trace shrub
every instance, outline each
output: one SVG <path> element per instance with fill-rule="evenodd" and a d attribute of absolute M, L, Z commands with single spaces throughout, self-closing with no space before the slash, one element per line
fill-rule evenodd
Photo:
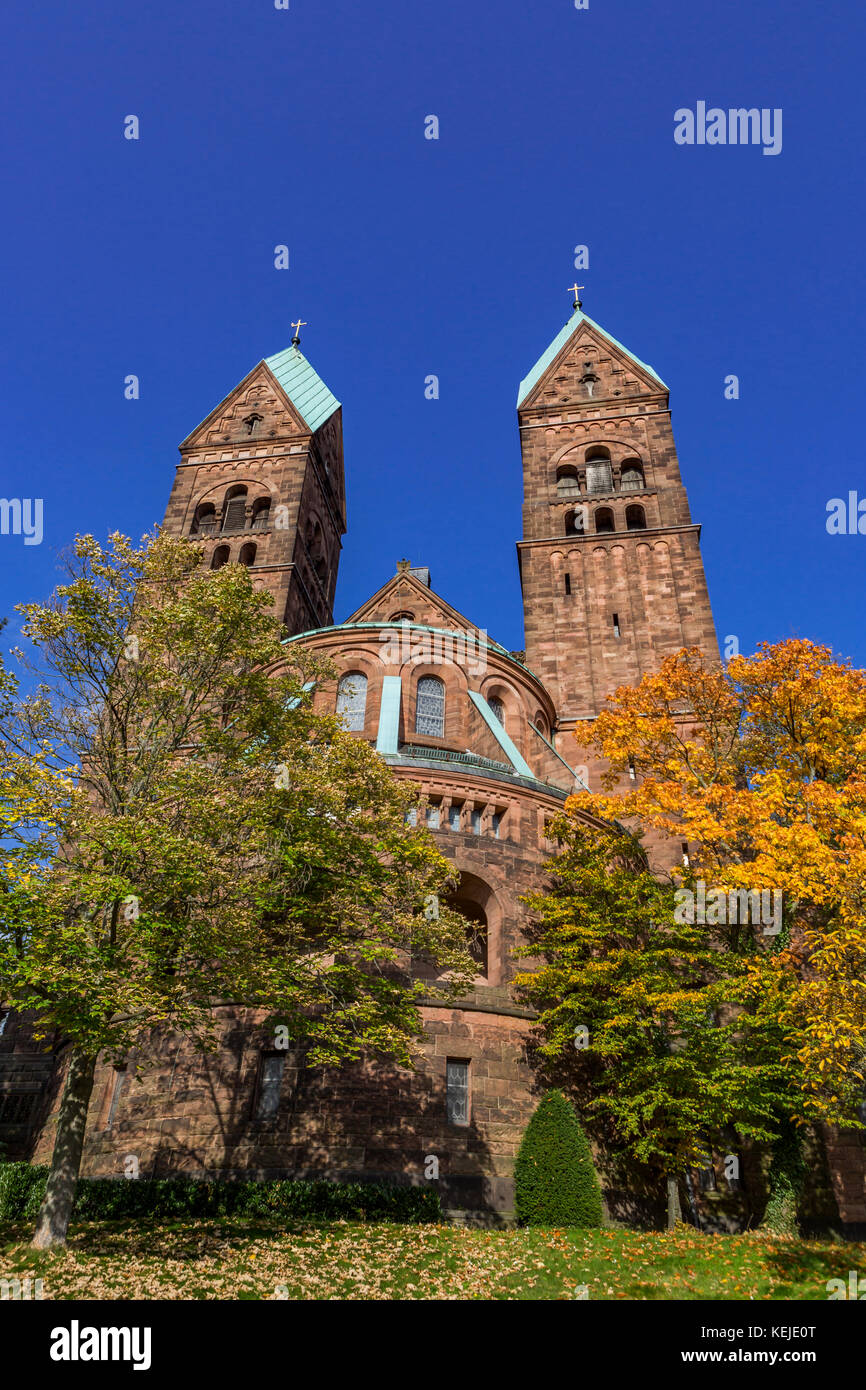
<path fill-rule="evenodd" d="M 44 1194 L 48 1171 L 47 1166 L 38 1166 L 20 1162 L 2 1162 L 0 1166 L 0 1221 L 10 1221 L 35 1219 Z"/>
<path fill-rule="evenodd" d="M 543 1097 L 524 1132 L 515 1166 L 515 1195 L 517 1216 L 520 1223 L 526 1225 L 595 1227 L 601 1226 L 602 1210 L 600 1184 L 594 1168 L 590 1147 L 572 1106 L 561 1092 L 553 1089 Z"/>
<path fill-rule="evenodd" d="M 94 1221 L 146 1217 L 170 1218 L 191 1217 L 256 1216 L 393 1221 L 403 1223 L 435 1222 L 442 1218 L 438 1193 L 432 1187 L 400 1186 L 381 1183 L 344 1183 L 280 1180 L 258 1182 L 250 1180 L 142 1179 L 106 1179 L 84 1178 L 79 1180 L 74 1207 L 75 1218 Z M 12 1163 L 0 1165 L 0 1220 L 9 1223 L 36 1218 L 49 1172 L 47 1166 Z"/>

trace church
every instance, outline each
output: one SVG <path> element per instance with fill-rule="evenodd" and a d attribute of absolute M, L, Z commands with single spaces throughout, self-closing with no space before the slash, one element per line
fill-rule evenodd
<path fill-rule="evenodd" d="M 288 348 L 260 361 L 183 442 L 163 525 L 201 545 L 206 568 L 241 562 L 271 594 L 290 643 L 301 642 L 331 659 L 338 678 L 311 694 L 320 709 L 338 712 L 354 735 L 370 742 L 398 776 L 417 783 L 419 815 L 460 875 L 456 903 L 470 926 L 477 971 L 473 989 L 457 1006 L 431 1002 L 422 1008 L 424 1035 L 415 1071 L 379 1063 L 309 1069 L 295 1051 L 278 1049 L 260 1017 L 238 1004 L 221 1006 L 219 1051 L 203 1058 L 171 1034 L 155 1039 L 151 1056 L 98 1067 L 81 1172 L 93 1176 L 138 1175 L 427 1181 L 435 1170 L 444 1208 L 472 1219 L 501 1219 L 513 1211 L 513 1166 L 521 1136 L 539 1098 L 525 1047 L 532 1016 L 512 998 L 513 948 L 522 941 L 523 897 L 543 885 L 549 821 L 577 785 L 599 789 L 599 765 L 579 763 L 574 724 L 594 717 L 617 685 L 634 684 L 685 645 L 719 656 L 700 548 L 700 525 L 692 520 L 673 437 L 667 386 L 657 373 L 584 313 L 576 297 L 573 313 L 518 386 L 517 412 L 524 481 L 522 537 L 516 542 L 525 620 L 525 651 L 508 651 L 487 635 L 481 614 L 461 614 L 438 592 L 424 554 L 400 560 L 356 612 L 335 625 L 333 605 L 347 513 L 341 406 L 294 340 Z M 0 1140 L 11 1157 L 50 1158 L 62 1058 L 35 1051 L 22 1022 L 0 1019 Z M 866 1222 L 859 1140 L 835 1147 L 833 1186 L 842 1222 Z M 605 1190 L 608 1211 L 619 1214 L 624 1194 Z M 681 847 L 659 844 L 660 863 Z"/>

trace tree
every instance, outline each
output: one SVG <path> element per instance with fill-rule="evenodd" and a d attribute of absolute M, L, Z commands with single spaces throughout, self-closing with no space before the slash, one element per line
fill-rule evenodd
<path fill-rule="evenodd" d="M 314 711 L 310 688 L 334 673 L 299 644 L 284 644 L 267 595 L 256 591 L 242 565 L 204 573 L 196 545 L 158 533 L 136 547 L 119 535 L 104 550 L 91 536 L 77 539 L 64 582 L 48 603 L 23 605 L 24 631 L 40 655 L 41 684 L 23 697 L 7 674 L 0 727 L 7 781 L 32 756 L 58 795 L 31 805 L 23 838 L 34 847 L 39 871 L 26 886 L 9 881 L 0 928 L 0 991 L 71 1044 L 49 1181 L 34 1240 L 41 1247 L 64 1242 L 75 1191 L 96 1060 L 100 1052 L 120 1060 L 156 1027 L 170 1027 L 208 1048 L 215 1037 L 214 1004 L 227 998 L 266 1011 L 309 1045 L 310 1063 L 342 1061 L 372 1051 L 409 1065 L 420 1028 L 417 1002 L 432 986 L 410 975 L 413 957 L 431 958 L 445 975 L 443 998 L 465 990 L 474 973 L 462 919 L 445 907 L 426 911 L 453 883 L 453 871 L 426 833 L 406 824 L 412 796 L 368 745 L 345 732 L 337 718 Z"/>
<path fill-rule="evenodd" d="M 747 894 L 779 893 L 785 909 L 780 932 L 738 922 L 739 934 L 756 938 L 761 948 L 752 953 L 741 1001 L 780 1036 L 779 1061 L 786 1076 L 786 1102 L 779 1112 L 779 1158 L 794 1152 L 786 1133 L 787 1121 L 858 1125 L 857 1104 L 862 1099 L 866 1053 L 866 674 L 833 657 L 829 648 L 799 639 L 761 646 L 752 657 L 734 657 L 725 668 L 706 661 L 697 649 L 680 651 L 633 689 L 619 688 L 597 720 L 576 736 L 608 761 L 613 781 L 631 765 L 638 777 L 616 795 L 578 796 L 573 804 L 659 831 L 689 844 L 688 884 L 698 881 L 742 903 Z M 792 1158 L 790 1189 L 795 1191 L 801 1166 Z"/>
<path fill-rule="evenodd" d="M 639 839 L 617 826 L 594 826 L 572 807 L 551 824 L 560 848 L 549 864 L 552 888 L 527 900 L 534 919 L 519 955 L 532 960 L 534 967 L 517 975 L 517 991 L 537 1012 L 538 1053 L 543 1064 L 577 1096 L 582 1111 L 595 1122 L 611 1148 L 636 1169 L 667 1184 L 670 1225 L 679 1219 L 678 1177 L 703 1161 L 707 1150 L 735 1115 L 741 1133 L 757 1138 L 773 1138 L 772 1116 L 784 1083 L 772 1036 L 736 1007 L 748 971 L 749 953 L 722 928 L 677 919 L 675 890 L 671 880 L 653 873 Z"/>
<path fill-rule="evenodd" d="M 518 1220 L 525 1225 L 595 1227 L 601 1226 L 602 1214 L 601 1192 L 589 1144 L 571 1104 L 559 1090 L 551 1090 L 541 1100 L 524 1132 L 515 1165 L 515 1201 Z"/>

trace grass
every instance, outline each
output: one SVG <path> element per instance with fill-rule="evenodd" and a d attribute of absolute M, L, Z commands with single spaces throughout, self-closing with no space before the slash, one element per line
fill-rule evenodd
<path fill-rule="evenodd" d="M 37 1252 L 28 1247 L 29 1228 L 0 1228 L 0 1279 L 42 1278 L 44 1299 L 102 1299 L 303 1300 L 484 1299 L 521 1300 L 574 1298 L 585 1284 L 591 1300 L 827 1300 L 826 1280 L 866 1268 L 866 1244 L 838 1244 L 756 1236 L 706 1236 L 685 1226 L 672 1233 L 638 1233 L 616 1228 L 597 1231 L 538 1229 L 479 1230 L 451 1226 L 298 1222 L 278 1225 L 261 1221 L 222 1220 L 79 1223 L 72 1228 L 65 1251 Z"/>

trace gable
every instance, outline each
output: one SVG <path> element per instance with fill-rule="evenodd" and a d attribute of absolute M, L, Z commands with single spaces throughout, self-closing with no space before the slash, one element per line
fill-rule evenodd
<path fill-rule="evenodd" d="M 181 451 L 194 447 L 236 445 L 240 443 L 258 444 L 278 437 L 310 435 L 309 427 L 265 362 L 260 362 L 249 374 L 206 418 L 181 444 Z"/>
<path fill-rule="evenodd" d="M 523 409 L 565 405 L 624 402 L 637 396 L 667 394 L 667 388 L 651 367 L 643 363 L 580 311 L 576 311 L 520 385 L 518 396 L 518 408 Z"/>
<path fill-rule="evenodd" d="M 409 613 L 413 615 L 411 621 L 418 625 L 465 631 L 476 631 L 475 625 L 425 585 L 406 572 L 401 572 L 395 576 L 354 613 L 346 619 L 346 623 L 369 622 L 387 622 L 397 620 L 396 614 Z"/>

